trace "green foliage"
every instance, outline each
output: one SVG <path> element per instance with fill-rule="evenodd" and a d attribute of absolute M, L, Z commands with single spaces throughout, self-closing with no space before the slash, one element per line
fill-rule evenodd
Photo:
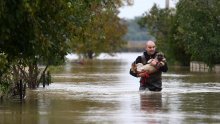
<path fill-rule="evenodd" d="M 38 55 L 34 55 L 41 59 L 41 63 L 43 63 L 47 65 L 56 65 L 60 64 L 64 62 L 64 56 L 67 54 L 68 50 L 68 44 L 67 44 L 71 36 L 70 32 L 72 27 L 72 21 L 70 18 L 71 14 L 69 11 L 70 7 L 68 6 L 67 1 L 61 0 L 56 0 L 52 1 L 48 0 L 40 0 L 42 1 L 38 1 L 38 10 L 37 8 L 35 19 L 36 17 L 36 25 L 35 23 L 36 29 L 36 41 L 40 44 L 37 44 L 36 48 L 36 53 L 40 54 Z"/>
<path fill-rule="evenodd" d="M 108 53 L 115 52 L 123 46 L 124 42 L 121 38 L 124 34 L 126 30 L 126 26 L 122 24 L 117 16 L 118 12 L 117 8 L 123 5 L 123 0 L 95 0 L 92 1 L 86 0 L 34 0 L 30 1 L 26 0 L 1 0 L 0 3 L 0 64 L 1 67 L 0 72 L 1 73 L 0 78 L 2 78 L 6 71 L 13 72 L 13 80 L 9 83 L 15 83 L 21 79 L 25 81 L 30 88 L 36 88 L 42 76 L 50 65 L 58 65 L 63 63 L 65 55 L 69 52 L 74 52 L 85 55 L 85 56 L 90 58 L 102 52 L 106 52 Z M 37 65 L 45 65 L 44 69 L 40 71 Z M 124 0 L 129 3 L 129 0 Z"/>
<path fill-rule="evenodd" d="M 167 9 L 159 9 L 156 4 L 151 8 L 151 9 L 139 22 L 140 26 L 145 27 L 147 27 L 151 35 L 152 35 L 156 38 L 157 44 L 158 47 L 163 50 L 166 50 L 166 46 L 168 41 L 167 33 L 168 34 L 170 30 L 171 15 L 171 11 Z"/>
<path fill-rule="evenodd" d="M 4 55 L 6 54 L 0 53 L 0 77 L 7 71 L 8 67 L 8 62 L 6 57 L 8 56 Z"/>
<path fill-rule="evenodd" d="M 5 64 L 10 67 L 14 74 L 14 81 L 10 83 L 14 83 L 21 79 L 25 80 L 32 88 L 36 88 L 37 84 L 37 80 L 39 72 L 37 65 L 42 64 L 49 66 L 50 65 L 55 65 L 60 64 L 64 62 L 64 57 L 67 53 L 68 50 L 67 43 L 71 36 L 69 32 L 71 27 L 70 24 L 73 22 L 69 18 L 70 15 L 68 6 L 67 1 L 61 0 L 52 0 L 54 1 L 46 0 L 35 0 L 31 1 L 19 0 L 4 0 L 0 2 L 1 9 L 0 10 L 1 17 L 0 15 L 0 53 L 4 54 L 9 64 Z M 28 67 L 28 71 L 24 69 Z"/>
<path fill-rule="evenodd" d="M 168 45 L 167 49 L 168 55 L 169 55 L 171 59 L 172 58 L 171 60 L 178 62 L 180 65 L 185 66 L 189 66 L 191 58 L 191 53 L 187 52 L 186 49 L 188 47 L 187 44 L 184 44 L 181 36 L 182 36 L 180 32 L 179 31 L 179 26 L 177 21 L 176 16 L 173 16 L 171 21 L 171 25 L 169 26 L 171 26 L 170 31 L 168 34 Z"/>
<path fill-rule="evenodd" d="M 220 22 L 219 18 L 220 14 L 219 12 L 220 10 L 219 5 L 220 7 L 220 2 L 217 0 L 202 0 L 204 1 L 198 0 L 190 1 L 184 0 L 180 0 L 177 6 L 177 13 L 176 13 L 178 25 L 178 29 L 179 35 L 176 36 L 182 39 L 182 41 L 183 45 L 187 46 L 185 50 L 192 55 L 192 59 L 202 61 L 209 65 L 208 66 L 212 67 L 214 64 L 219 63 L 220 57 L 220 41 L 219 43 L 220 37 L 219 35 L 220 31 Z"/>
<path fill-rule="evenodd" d="M 28 14 L 22 1 L 14 1 L 9 0 L 5 1 L 1 1 L 1 19 L 0 26 L 1 30 L 0 34 L 1 44 L 0 50 L 5 53 L 9 55 L 7 56 L 11 59 L 15 57 L 20 55 L 20 54 L 25 52 L 27 56 L 28 55 L 31 54 L 30 51 L 31 48 L 29 47 L 24 47 L 27 46 L 31 46 L 31 42 L 29 42 L 29 40 L 33 40 L 33 34 L 32 30 L 28 30 L 33 27 L 29 23 L 30 21 L 27 15 L 25 14 Z"/>
<path fill-rule="evenodd" d="M 197 0 L 192 1 L 184 0 L 180 0 L 177 5 L 176 10 L 170 9 L 159 9 L 155 4 L 151 9 L 142 19 L 139 23 L 143 26 L 147 25 L 152 35 L 156 38 L 159 49 L 163 50 L 168 55 L 169 59 L 172 58 L 177 61 L 184 65 L 189 65 L 190 60 L 196 60 L 205 62 L 210 68 L 215 64 L 220 62 L 220 41 L 219 43 L 220 37 L 219 35 L 220 31 L 220 21 L 219 17 L 220 9 L 219 10 L 220 2 L 217 0 L 203 0 L 205 1 Z"/>
<path fill-rule="evenodd" d="M 115 1 L 111 0 L 107 1 L 103 0 L 89 1 L 89 2 L 85 0 L 86 1 L 75 1 L 71 4 L 75 5 L 73 13 L 74 17 L 75 22 L 74 35 L 71 40 L 71 44 L 72 52 L 77 52 L 75 53 L 81 54 L 86 58 L 93 58 L 93 57 L 98 55 L 102 52 L 110 53 L 114 52 L 118 50 L 123 46 L 124 42 L 122 38 L 126 31 L 126 27 L 125 27 L 117 16 L 118 12 L 117 8 L 121 6 L 123 1 L 119 0 Z"/>
<path fill-rule="evenodd" d="M 6 94 L 9 92 L 10 86 L 13 84 L 11 83 L 13 79 L 12 80 L 12 75 L 9 71 L 5 71 L 4 74 L 1 75 L 0 80 L 0 96 L 1 94 L 1 93 Z"/>
<path fill-rule="evenodd" d="M 5 77 L 3 78 L 2 79 L 0 83 L 0 93 L 3 92 L 1 93 L 6 94 L 8 90 L 11 83 L 9 82 L 8 81 Z"/>
<path fill-rule="evenodd" d="M 185 51 L 184 46 L 182 46 L 181 41 L 180 39 L 177 39 L 175 35 L 177 32 L 176 27 L 177 29 L 175 14 L 175 10 L 173 9 L 162 9 L 158 8 L 156 4 L 151 8 L 151 10 L 150 11 L 146 13 L 144 17 L 139 21 L 139 24 L 140 26 L 148 28 L 149 31 L 151 35 L 153 35 L 156 39 L 156 41 L 158 49 L 164 52 L 169 60 L 170 61 L 176 61 L 182 65 L 189 65 L 190 57 Z"/>
<path fill-rule="evenodd" d="M 61 0 L 55 0 L 52 2 L 48 0 L 43 0 L 25 1 L 17 0 L 15 1 L 13 0 L 1 1 L 2 6 L 1 15 L 2 13 L 0 26 L 1 30 L 1 38 L 0 36 L 1 45 L 0 50 L 8 55 L 8 58 L 11 62 L 15 59 L 34 59 L 38 56 L 38 59 L 43 59 L 45 63 L 53 64 L 52 61 L 56 63 L 56 60 L 62 60 L 66 54 L 66 44 L 65 42 L 68 37 L 66 32 L 68 32 L 67 27 L 68 25 L 65 13 L 64 11 L 67 11 L 67 6 L 65 2 Z"/>

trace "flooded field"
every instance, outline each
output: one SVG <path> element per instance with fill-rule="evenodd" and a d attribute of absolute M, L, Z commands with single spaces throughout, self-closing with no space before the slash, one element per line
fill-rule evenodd
<path fill-rule="evenodd" d="M 78 124 L 82 123 L 97 124 L 95 123 L 120 124 L 175 124 L 186 124 L 191 123 L 195 124 L 208 123 L 220 123 L 220 99 L 220 74 L 212 73 L 196 73 L 190 72 L 188 68 L 179 68 L 170 66 L 168 73 L 163 73 L 163 88 L 162 92 L 152 92 L 148 91 L 140 92 L 138 91 L 139 85 L 139 79 L 129 75 L 129 69 L 131 64 L 138 55 L 142 53 L 121 53 L 114 57 L 111 57 L 103 54 L 98 58 L 87 64 L 82 65 L 76 62 L 74 62 L 76 57 L 72 54 L 67 57 L 72 60 L 63 66 L 53 70 L 52 74 L 53 82 L 50 86 L 27 92 L 27 96 L 23 104 L 18 101 L 0 101 L 0 124 L 69 124 L 74 123 Z"/>

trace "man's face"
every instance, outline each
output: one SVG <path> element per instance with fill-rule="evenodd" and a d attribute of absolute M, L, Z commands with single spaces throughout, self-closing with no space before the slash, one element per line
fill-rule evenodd
<path fill-rule="evenodd" d="M 156 47 L 154 42 L 150 41 L 151 42 L 147 42 L 146 45 L 146 50 L 149 55 L 151 55 L 155 53 Z"/>

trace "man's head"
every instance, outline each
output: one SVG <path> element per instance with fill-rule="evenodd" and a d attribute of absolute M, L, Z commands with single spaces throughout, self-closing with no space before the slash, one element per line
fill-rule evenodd
<path fill-rule="evenodd" d="M 149 41 L 146 42 L 145 50 L 146 50 L 149 55 L 153 55 L 154 54 L 156 50 L 156 46 L 154 42 L 154 41 L 149 40 Z"/>

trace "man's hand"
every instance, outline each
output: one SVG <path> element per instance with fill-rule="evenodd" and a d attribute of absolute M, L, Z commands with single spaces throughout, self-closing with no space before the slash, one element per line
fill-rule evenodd
<path fill-rule="evenodd" d="M 164 63 L 166 62 L 160 61 L 162 62 L 158 62 L 157 60 L 152 60 L 150 64 L 150 65 L 156 67 L 154 68 L 158 69 L 166 64 Z"/>
<path fill-rule="evenodd" d="M 157 60 L 153 59 L 150 63 L 151 66 L 156 66 L 158 62 Z"/>

